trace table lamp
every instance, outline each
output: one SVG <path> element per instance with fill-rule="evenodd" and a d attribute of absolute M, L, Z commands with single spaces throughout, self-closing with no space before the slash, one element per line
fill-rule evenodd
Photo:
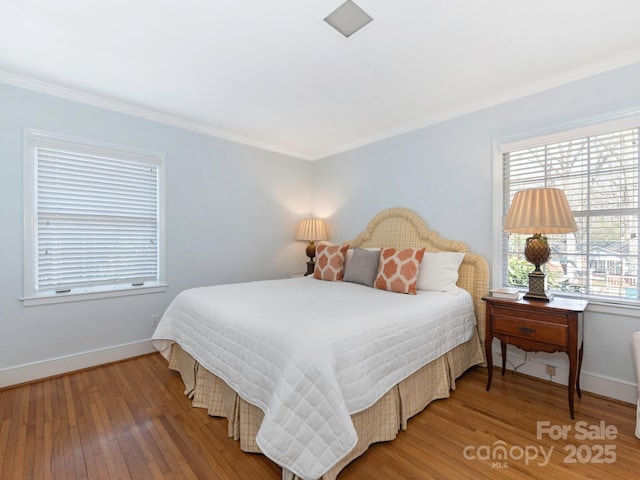
<path fill-rule="evenodd" d="M 565 195 L 562 190 L 554 188 L 534 188 L 515 192 L 503 229 L 506 233 L 533 234 L 527 238 L 524 254 L 527 260 L 535 266 L 535 270 L 529 274 L 529 290 L 523 298 L 550 301 L 553 296 L 546 293 L 546 276 L 539 268 L 550 259 L 550 249 L 545 235 L 568 233 L 577 231 L 577 226 Z"/>
<path fill-rule="evenodd" d="M 296 236 L 296 240 L 302 240 L 310 242 L 306 248 L 306 254 L 309 258 L 305 275 L 313 274 L 315 266 L 314 260 L 316 248 L 315 241 L 327 240 L 327 233 L 324 221 L 318 218 L 307 218 L 301 220 L 298 226 Z"/>

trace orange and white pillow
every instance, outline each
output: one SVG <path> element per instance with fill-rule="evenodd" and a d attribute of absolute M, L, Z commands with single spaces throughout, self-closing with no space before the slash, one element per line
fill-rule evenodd
<path fill-rule="evenodd" d="M 416 294 L 416 287 L 418 279 L 420 265 L 426 249 L 407 248 L 403 249 L 382 247 L 380 255 L 378 274 L 374 283 L 374 287 L 380 289 L 399 293 Z"/>
<path fill-rule="evenodd" d="M 349 245 L 335 245 L 319 244 L 316 249 L 316 263 L 314 271 L 314 278 L 322 280 L 335 281 L 342 280 L 344 275 L 344 267 L 346 255 Z"/>

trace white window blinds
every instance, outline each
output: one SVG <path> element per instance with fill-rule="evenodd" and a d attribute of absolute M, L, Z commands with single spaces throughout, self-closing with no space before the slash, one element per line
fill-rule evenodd
<path fill-rule="evenodd" d="M 138 152 L 52 137 L 30 132 L 34 184 L 32 225 L 33 289 L 35 295 L 73 293 L 78 290 L 90 292 L 114 288 L 135 288 L 160 281 L 160 171 L 162 159 L 152 155 L 142 155 Z"/>
<path fill-rule="evenodd" d="M 639 127 L 604 132 L 568 140 L 531 146 L 503 153 L 504 188 L 502 193 L 505 216 L 514 194 L 519 190 L 536 187 L 554 187 L 564 190 L 575 217 L 578 228 L 578 232 L 562 235 L 550 235 L 551 259 L 545 266 L 550 291 L 578 293 L 596 297 L 633 300 L 638 298 L 638 232 L 640 216 L 638 194 L 639 147 Z M 526 235 L 503 236 L 503 283 L 515 286 L 527 286 L 527 273 L 532 269 L 523 255 Z"/>

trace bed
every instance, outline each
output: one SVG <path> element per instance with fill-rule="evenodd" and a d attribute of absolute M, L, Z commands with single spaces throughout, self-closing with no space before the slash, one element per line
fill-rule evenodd
<path fill-rule="evenodd" d="M 455 386 L 455 379 L 472 366 L 484 364 L 485 311 L 481 298 L 488 292 L 488 266 L 485 258 L 468 252 L 466 244 L 440 238 L 413 211 L 393 207 L 378 214 L 349 246 L 370 249 L 378 247 L 423 248 L 427 252 L 459 252 L 462 259 L 457 272 L 457 288 L 444 292 L 418 290 L 416 295 L 403 295 L 348 282 L 328 282 L 307 277 L 190 289 L 177 296 L 163 316 L 153 336 L 154 345 L 168 359 L 170 368 L 179 372 L 194 407 L 206 408 L 211 416 L 227 417 L 229 435 L 238 440 L 243 451 L 264 454 L 283 468 L 283 480 L 333 480 L 348 463 L 364 453 L 371 443 L 392 440 L 408 421 L 435 399 L 446 398 Z"/>

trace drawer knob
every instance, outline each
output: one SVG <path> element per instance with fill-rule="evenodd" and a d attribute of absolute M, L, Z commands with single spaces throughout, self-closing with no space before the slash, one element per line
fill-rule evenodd
<path fill-rule="evenodd" d="M 532 328 L 521 326 L 519 327 L 517 327 L 519 331 L 525 335 L 529 335 L 535 332 L 536 330 Z"/>

